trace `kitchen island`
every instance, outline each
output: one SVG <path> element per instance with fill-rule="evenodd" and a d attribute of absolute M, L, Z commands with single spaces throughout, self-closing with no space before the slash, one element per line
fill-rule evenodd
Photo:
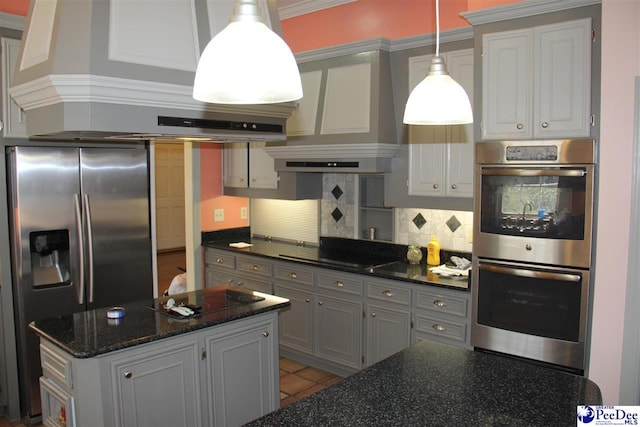
<path fill-rule="evenodd" d="M 503 356 L 472 351 L 432 341 L 423 341 L 308 397 L 295 402 L 248 424 L 252 426 L 357 425 L 367 426 L 380 425 L 414 426 L 419 425 L 455 426 L 576 426 L 577 405 L 602 405 L 602 397 L 598 386 L 588 379 L 568 373 Z"/>
<path fill-rule="evenodd" d="M 238 425 L 272 411 L 279 406 L 278 347 L 277 312 L 290 304 L 287 299 L 265 294 L 240 290 L 225 285 L 207 289 L 123 305 L 124 317 L 110 318 L 112 308 L 99 309 L 33 322 L 29 326 L 40 338 L 43 375 L 40 379 L 43 405 L 43 423 L 48 425 L 91 426 L 191 425 L 195 426 Z M 189 306 L 196 312 L 186 317 L 168 310 L 170 298 L 176 306 Z"/>

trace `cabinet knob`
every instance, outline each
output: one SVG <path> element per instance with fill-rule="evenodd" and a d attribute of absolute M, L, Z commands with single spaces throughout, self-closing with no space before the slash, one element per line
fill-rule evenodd
<path fill-rule="evenodd" d="M 442 300 L 434 300 L 433 303 L 434 306 L 439 307 L 444 307 L 446 306 L 446 302 Z"/>
<path fill-rule="evenodd" d="M 244 178 L 240 178 L 239 180 L 240 182 L 244 182 Z"/>
<path fill-rule="evenodd" d="M 382 290 L 382 293 L 384 296 L 391 297 L 393 296 L 393 293 L 392 292 L 388 290 L 384 290 L 383 292 Z"/>
<path fill-rule="evenodd" d="M 130 379 L 132 376 L 132 372 L 128 371 L 125 371 L 124 373 L 124 377 L 128 379 Z"/>
<path fill-rule="evenodd" d="M 541 126 L 543 127 L 541 128 L 547 128 L 549 126 L 548 122 L 542 122 Z"/>
<path fill-rule="evenodd" d="M 323 303 L 324 302 L 320 301 L 319 300 L 318 305 L 323 305 Z"/>
<path fill-rule="evenodd" d="M 440 324 L 433 324 L 432 327 L 435 330 L 439 332 L 445 331 L 446 329 L 446 327 Z"/>
<path fill-rule="evenodd" d="M 306 303 L 309 303 L 310 301 L 309 297 L 308 299 L 307 297 L 305 300 Z"/>
<path fill-rule="evenodd" d="M 344 283 L 340 281 L 335 281 L 335 286 L 338 287 L 343 287 L 344 285 Z"/>
<path fill-rule="evenodd" d="M 455 190 L 457 187 L 457 185 L 456 184 L 452 184 L 451 187 L 451 188 Z"/>
<path fill-rule="evenodd" d="M 269 332 L 268 331 L 265 331 L 261 334 L 265 337 L 268 337 L 269 336 Z"/>
<path fill-rule="evenodd" d="M 291 272 L 287 275 L 291 278 L 296 278 L 298 277 L 296 273 L 295 272 Z"/>
<path fill-rule="evenodd" d="M 372 314 L 371 312 L 371 317 L 376 317 L 376 313 L 374 311 Z"/>
<path fill-rule="evenodd" d="M 258 270 L 258 266 L 257 265 L 253 265 L 250 267 L 252 271 L 256 271 Z"/>
<path fill-rule="evenodd" d="M 516 127 L 518 130 L 522 130 L 524 126 L 523 125 L 522 123 L 518 123 L 516 126 Z"/>
<path fill-rule="evenodd" d="M 438 189 L 438 184 L 433 184 L 433 189 Z"/>

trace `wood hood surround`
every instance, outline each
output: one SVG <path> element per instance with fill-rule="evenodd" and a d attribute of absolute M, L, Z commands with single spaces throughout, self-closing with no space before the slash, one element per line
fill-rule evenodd
<path fill-rule="evenodd" d="M 212 37 L 226 26 L 233 8 L 234 0 L 224 0 L 189 2 L 130 2 L 122 0 L 58 0 L 54 2 L 33 0 L 29 10 L 14 78 L 9 92 L 27 115 L 27 133 L 30 137 L 129 140 L 172 139 L 179 137 L 212 137 L 214 142 L 285 139 L 286 121 L 297 102 L 264 105 L 226 105 L 202 103 L 192 98 L 193 82 L 200 53 Z M 275 32 L 282 33 L 275 0 L 260 0 L 267 21 Z M 243 123 L 276 125 L 276 130 L 244 131 Z M 159 116 L 189 119 L 176 124 L 160 124 Z M 205 122 L 201 120 L 222 121 L 226 123 Z"/>

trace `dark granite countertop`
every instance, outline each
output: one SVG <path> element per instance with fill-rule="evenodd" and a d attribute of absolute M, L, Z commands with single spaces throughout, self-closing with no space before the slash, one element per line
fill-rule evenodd
<path fill-rule="evenodd" d="M 335 426 L 339 425 L 372 426 L 386 425 L 409 426 L 424 425 L 445 426 L 576 426 L 577 405 L 602 405 L 602 397 L 598 386 L 586 378 L 507 357 L 473 351 L 431 341 L 423 341 L 415 345 L 312 395 L 251 422 L 248 426 Z"/>
<path fill-rule="evenodd" d="M 151 299 L 123 305 L 125 316 L 121 319 L 107 319 L 107 312 L 110 307 L 93 310 L 32 322 L 29 326 L 34 331 L 76 358 L 87 358 L 114 351 L 226 323 L 239 319 L 282 308 L 290 305 L 288 299 L 266 294 L 254 293 L 264 299 L 254 302 L 244 302 L 231 308 L 206 308 L 212 304 L 204 303 L 218 292 L 231 288 L 234 293 L 251 293 L 226 286 L 220 286 L 156 299 Z M 199 314 L 183 318 L 165 313 L 162 307 L 169 298 L 174 298 L 177 304 L 183 302 L 196 304 L 203 307 Z"/>
<path fill-rule="evenodd" d="M 360 240 L 337 238 L 321 238 L 321 246 L 302 246 L 292 243 L 253 237 L 247 232 L 238 234 L 228 233 L 203 233 L 203 246 L 243 254 L 254 255 L 273 259 L 282 260 L 342 271 L 398 280 L 417 284 L 437 286 L 466 291 L 470 288 L 469 278 L 465 276 L 455 277 L 440 276 L 431 272 L 425 262 L 426 256 L 424 256 L 421 264 L 411 266 L 406 260 L 407 246 Z M 253 246 L 243 248 L 230 247 L 229 243 L 248 242 Z M 444 251 L 440 258 L 447 259 L 450 252 Z M 362 265 L 349 262 L 356 257 Z M 450 253 L 466 256 L 470 258 L 468 254 Z M 335 259 L 342 260 L 336 263 Z"/>

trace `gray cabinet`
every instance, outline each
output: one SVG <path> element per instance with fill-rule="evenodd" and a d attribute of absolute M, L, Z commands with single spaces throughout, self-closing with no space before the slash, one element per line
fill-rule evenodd
<path fill-rule="evenodd" d="M 414 325 L 412 339 L 414 343 L 422 339 L 429 339 L 466 347 L 470 347 L 469 324 L 470 294 L 466 292 L 458 292 L 442 288 L 420 287 L 414 291 L 413 301 Z"/>
<path fill-rule="evenodd" d="M 376 279 L 366 281 L 366 332 L 367 350 L 365 356 L 365 365 L 369 366 L 408 347 L 410 343 L 411 307 L 411 286 L 401 285 L 388 280 Z"/>
<path fill-rule="evenodd" d="M 299 352 L 310 355 L 313 355 L 313 302 L 314 296 L 312 292 L 301 289 L 294 285 L 289 285 L 284 282 L 277 281 L 275 285 L 275 294 L 290 300 L 290 306 L 282 310 L 279 316 L 279 341 L 281 346 Z"/>
<path fill-rule="evenodd" d="M 266 258 L 247 255 L 237 255 L 227 251 L 205 248 L 205 287 L 210 287 L 222 284 L 225 284 L 270 294 L 273 293 L 271 280 L 272 272 L 272 266 L 270 261 Z"/>
<path fill-rule="evenodd" d="M 277 312 L 269 312 L 214 327 L 85 359 L 75 359 L 45 339 L 41 340 L 43 419 L 44 425 L 93 426 L 223 426 L 240 425 L 274 410 L 279 407 L 279 389 L 277 331 Z"/>
<path fill-rule="evenodd" d="M 474 138 L 473 124 L 461 125 L 419 126 L 409 125 L 408 194 L 415 196 L 448 197 L 473 197 Z M 450 74 L 466 91 L 473 106 L 473 78 L 473 49 L 466 49 L 442 54 Z M 409 82 L 411 91 L 426 75 L 433 55 L 409 58 Z"/>
<path fill-rule="evenodd" d="M 223 154 L 223 187 L 247 188 L 264 189 L 278 189 L 278 174 L 275 172 L 274 161 L 264 150 L 265 143 L 257 142 L 250 143 L 229 143 L 224 145 Z"/>
<path fill-rule="evenodd" d="M 128 426 L 189 425 L 197 426 L 202 424 L 202 399 L 200 381 L 199 343 L 196 339 L 179 344 L 159 346 L 154 349 L 133 349 L 114 358 L 109 364 L 112 377 L 112 389 L 114 397 L 114 411 L 115 425 Z"/>
<path fill-rule="evenodd" d="M 394 212 L 392 207 L 385 206 L 384 199 L 384 175 L 380 174 L 364 174 L 358 176 L 360 201 L 359 206 L 359 227 L 361 232 L 360 239 L 369 239 L 368 229 L 372 228 L 375 229 L 375 240 L 387 241 L 392 242 L 394 234 Z"/>
<path fill-rule="evenodd" d="M 205 337 L 205 347 L 207 351 L 207 388 L 213 398 L 213 405 L 209 406 L 208 425 L 223 426 L 240 426 L 279 407 L 278 365 L 277 332 L 273 319 L 262 319 L 264 320 L 230 328 L 223 333 Z M 169 423 L 172 425 L 195 425 L 190 423 L 182 424 Z"/>
<path fill-rule="evenodd" d="M 592 41 L 591 18 L 504 32 L 484 34 L 482 40 L 483 45 L 482 66 L 483 85 L 482 92 L 482 139 L 541 139 L 590 136 L 591 122 L 591 47 Z"/>

